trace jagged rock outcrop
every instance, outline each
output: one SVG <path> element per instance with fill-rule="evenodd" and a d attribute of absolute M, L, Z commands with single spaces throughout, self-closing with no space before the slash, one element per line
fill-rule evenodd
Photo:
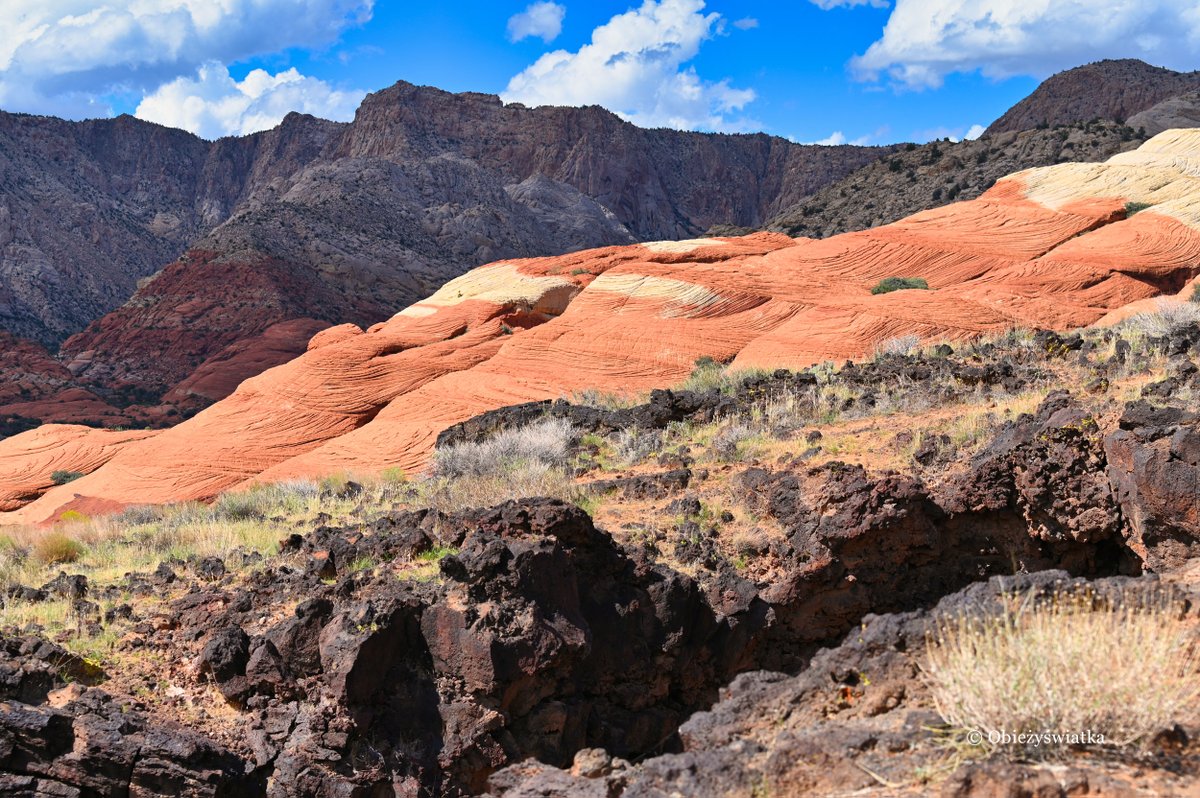
<path fill-rule="evenodd" d="M 958 798 L 1010 795 L 1063 797 L 1088 791 L 1108 795 L 1185 794 L 1188 776 L 1153 770 L 1153 787 L 1094 760 L 1047 767 L 1036 762 L 1000 760 L 954 764 L 936 735 L 939 721 L 918 670 L 930 633 L 940 618 L 996 612 L 1005 596 L 1015 592 L 1041 594 L 1085 586 L 1096 595 L 1127 596 L 1161 591 L 1154 580 L 1115 578 L 1084 582 L 1057 570 L 1013 577 L 996 577 L 946 596 L 933 607 L 914 612 L 870 615 L 838 645 L 820 651 L 797 675 L 762 670 L 743 674 L 722 690 L 721 701 L 707 711 L 695 714 L 678 731 L 682 750 L 633 763 L 602 750 L 582 750 L 568 768 L 531 760 L 510 766 L 489 778 L 489 795 L 495 798 L 548 798 L 552 796 L 644 798 L 666 795 L 717 796 L 748 795 L 933 794 Z M 1194 747 L 1181 758 L 1167 742 L 1143 756 L 1173 769 L 1195 763 Z M 953 769 L 946 779 L 924 784 L 918 774 Z"/>
<path fill-rule="evenodd" d="M 1105 437 L 1104 446 L 1108 467 L 1107 477 L 1113 486 L 1114 495 L 1130 528 L 1130 547 L 1156 570 L 1167 570 L 1181 565 L 1200 551 L 1200 459 L 1200 416 L 1193 412 L 1171 407 L 1157 408 L 1143 401 L 1127 406 L 1120 420 L 1119 429 Z"/>
<path fill-rule="evenodd" d="M 1191 159 L 1200 151 L 1200 132 L 1171 131 L 1102 164 L 1063 164 L 1017 173 L 977 200 L 919 214 L 890 226 L 818 241 L 767 234 L 736 238 L 655 243 L 496 264 L 474 270 L 388 320 L 366 329 L 340 324 L 317 333 L 302 356 L 243 383 L 237 392 L 194 418 L 117 452 L 110 463 L 3 520 L 43 522 L 76 501 L 139 503 L 208 497 L 247 482 L 399 467 L 412 472 L 423 467 L 439 431 L 491 408 L 563 396 L 586 389 L 640 391 L 683 380 L 701 355 L 740 367 L 791 368 L 861 356 L 890 338 L 963 339 L 1015 327 L 1064 328 L 1084 326 L 1156 297 L 1189 293 L 1200 262 L 1200 233 L 1196 226 L 1200 187 Z M 932 289 L 872 294 L 878 281 L 898 274 L 924 277 Z M 1154 205 L 1127 218 L 1127 201 Z M 0 443 L 0 455 L 22 445 L 19 436 Z"/>
<path fill-rule="evenodd" d="M 251 798 L 262 794 L 266 780 L 248 762 L 201 735 L 175 725 L 151 719 L 131 699 L 120 699 L 83 683 L 103 677 L 84 660 L 51 643 L 31 637 L 0 640 L 0 789 L 5 795 L 23 798 L 46 796 L 186 795 L 219 798 Z"/>
<path fill-rule="evenodd" d="M 1030 96 L 1019 102 L 988 127 L 984 135 L 1033 129 L 1040 125 L 1068 125 L 1095 119 L 1122 122 L 1168 98 L 1196 90 L 1200 85 L 1200 72 L 1182 73 L 1148 64 L 1136 59 L 1100 61 L 1061 72 L 1045 80 Z"/>

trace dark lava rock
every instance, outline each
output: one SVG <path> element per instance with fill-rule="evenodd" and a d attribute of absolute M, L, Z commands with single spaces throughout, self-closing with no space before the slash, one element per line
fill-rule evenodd
<path fill-rule="evenodd" d="M 1127 524 L 1128 545 L 1154 570 L 1159 571 L 1177 566 L 1200 553 L 1200 423 L 1196 413 L 1175 408 L 1155 408 L 1142 401 L 1127 406 L 1117 429 L 1104 439 L 1108 479 Z"/>
<path fill-rule="evenodd" d="M 219 557 L 213 556 L 209 556 L 201 559 L 197 562 L 194 569 L 197 576 L 202 579 L 209 581 L 216 581 L 222 578 L 226 572 L 226 567 L 223 561 Z"/>
<path fill-rule="evenodd" d="M 41 591 L 47 594 L 61 598 L 76 599 L 85 597 L 88 592 L 88 579 L 82 575 L 68 575 L 64 572 L 60 572 L 58 576 L 41 587 Z"/>
<path fill-rule="evenodd" d="M 928 633 L 938 617 L 995 612 L 1012 592 L 1046 594 L 1057 589 L 1086 586 L 1102 595 L 1159 590 L 1156 580 L 1119 577 L 1087 583 L 1058 570 L 1011 577 L 996 577 L 945 597 L 931 609 L 888 615 L 869 615 L 840 643 L 817 652 L 797 675 L 756 670 L 741 674 L 722 690 L 719 703 L 694 715 L 678 730 L 681 750 L 610 768 L 557 767 L 530 761 L 509 766 L 489 778 L 490 795 L 496 798 L 531 798 L 535 796 L 686 796 L 781 795 L 874 794 L 880 780 L 911 785 L 914 794 L 924 794 L 914 780 L 914 773 L 947 762 L 947 752 L 934 733 L 941 720 L 926 708 L 930 700 L 918 672 Z M 1112 784 L 1102 765 L 1076 764 L 1070 774 L 1003 761 L 964 765 L 943 783 L 944 796 L 1063 796 L 1077 794 L 1078 784 L 1093 784 L 1104 795 Z M 604 756 L 589 752 L 588 761 L 604 762 Z M 877 794 L 909 794 L 887 790 Z"/>

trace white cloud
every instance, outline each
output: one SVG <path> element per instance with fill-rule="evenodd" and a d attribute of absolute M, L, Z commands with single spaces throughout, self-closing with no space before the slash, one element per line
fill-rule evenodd
<path fill-rule="evenodd" d="M 1002 78 L 1020 74 L 1041 78 L 1057 71 L 1104 58 L 1137 58 L 1181 70 L 1192 70 L 1200 53 L 1200 5 L 1193 0 L 1000 0 L 898 0 L 880 39 L 850 63 L 859 78 L 874 81 L 885 75 L 896 84 L 912 88 L 938 87 L 948 73 L 980 70 L 989 77 Z"/>
<path fill-rule="evenodd" d="M 888 131 L 886 126 L 870 134 L 866 134 L 849 140 L 842 130 L 836 130 L 826 137 L 817 141 L 795 142 L 800 144 L 827 146 L 854 145 L 852 146 L 868 146 L 874 140 Z M 793 137 L 791 141 L 797 141 Z"/>
<path fill-rule="evenodd" d="M 214 61 L 203 65 L 195 78 L 181 77 L 164 85 L 143 99 L 136 111 L 136 116 L 146 120 L 185 129 L 209 139 L 229 135 L 242 135 L 274 127 L 288 112 L 295 111 L 337 120 L 350 120 L 365 91 L 338 92 L 323 81 L 302 75 L 294 68 L 272 75 L 261 69 L 253 70 L 240 82 L 234 80 L 222 64 Z"/>
<path fill-rule="evenodd" d="M 967 128 L 960 126 L 955 127 L 939 126 L 912 132 L 911 141 L 922 143 L 933 141 L 946 140 L 955 143 L 965 140 L 973 140 L 979 138 L 986 130 L 985 126 L 978 124 L 974 124 Z"/>
<path fill-rule="evenodd" d="M 228 63 L 293 47 L 321 47 L 336 41 L 342 30 L 369 20 L 375 0 L 129 0 L 121 3 L 96 0 L 3 0 L 0 11 L 0 106 L 8 110 L 95 116 L 108 113 L 107 105 L 95 98 L 108 94 L 144 94 L 177 77 L 194 75 L 202 65 L 212 61 Z"/>
<path fill-rule="evenodd" d="M 756 28 L 759 26 L 759 22 L 757 18 L 750 17 L 746 17 L 735 20 L 732 25 L 741 30 L 748 30 Z"/>
<path fill-rule="evenodd" d="M 507 102 L 519 102 L 529 105 L 602 105 L 638 125 L 691 129 L 728 130 L 749 127 L 748 121 L 729 118 L 757 97 L 753 90 L 732 87 L 728 80 L 710 81 L 702 79 L 693 68 L 683 66 L 697 55 L 702 43 L 719 33 L 720 14 L 703 12 L 704 0 L 645 0 L 639 8 L 615 16 L 592 32 L 591 42 L 573 53 L 562 49 L 547 53 L 510 80 L 502 98 Z"/>
<path fill-rule="evenodd" d="M 885 8 L 889 6 L 889 0 L 810 0 L 810 2 L 824 10 L 829 10 L 836 7 L 845 7 L 868 6 L 879 8 Z"/>
<path fill-rule="evenodd" d="M 554 2 L 543 1 L 532 3 L 523 11 L 510 17 L 507 24 L 507 30 L 510 41 L 516 42 L 529 37 L 538 37 L 548 44 L 560 35 L 566 11 L 565 6 Z"/>

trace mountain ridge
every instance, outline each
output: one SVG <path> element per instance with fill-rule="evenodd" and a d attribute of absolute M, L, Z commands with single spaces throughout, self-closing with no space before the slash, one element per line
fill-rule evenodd
<path fill-rule="evenodd" d="M 1104 119 L 1120 123 L 1170 97 L 1200 89 L 1200 71 L 1185 73 L 1151 65 L 1137 59 L 1107 59 L 1059 72 L 1043 81 L 1029 96 L 1020 101 L 987 128 L 984 135 L 1033 129 L 1040 126 L 1081 123 L 1094 119 Z"/>

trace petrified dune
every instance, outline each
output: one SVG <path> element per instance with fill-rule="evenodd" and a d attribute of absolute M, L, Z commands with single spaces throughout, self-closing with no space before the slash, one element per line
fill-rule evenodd
<path fill-rule="evenodd" d="M 893 335 L 961 339 L 1016 326 L 1066 328 L 1088 325 L 1132 303 L 1179 292 L 1200 272 L 1200 130 L 1172 130 L 1102 164 L 1066 164 L 1029 170 L 1007 177 L 979 199 L 921 213 L 885 227 L 816 241 L 773 234 L 605 248 L 560 257 L 502 262 L 478 268 L 366 332 L 348 324 L 320 331 L 302 356 L 244 382 L 233 395 L 171 430 L 105 447 L 80 447 L 92 459 L 73 461 L 66 441 L 95 433 L 63 428 L 45 428 L 0 442 L 0 463 L 18 463 L 35 435 L 62 438 L 53 467 L 93 471 L 82 479 L 53 489 L 0 521 L 36 523 L 54 519 L 67 506 L 101 507 L 205 498 L 251 481 L 424 466 L 437 433 L 450 424 L 504 404 L 561 396 L 585 388 L 635 392 L 684 378 L 703 354 L 743 367 L 795 367 L 862 355 Z M 46 463 L 29 460 L 21 490 L 11 488 L 13 465 L 0 472 L 0 496 L 12 503 L 45 482 Z M 923 276 L 933 289 L 872 296 L 869 288 L 888 276 Z M 1126 219 L 1126 201 L 1154 203 L 1152 208 Z"/>

